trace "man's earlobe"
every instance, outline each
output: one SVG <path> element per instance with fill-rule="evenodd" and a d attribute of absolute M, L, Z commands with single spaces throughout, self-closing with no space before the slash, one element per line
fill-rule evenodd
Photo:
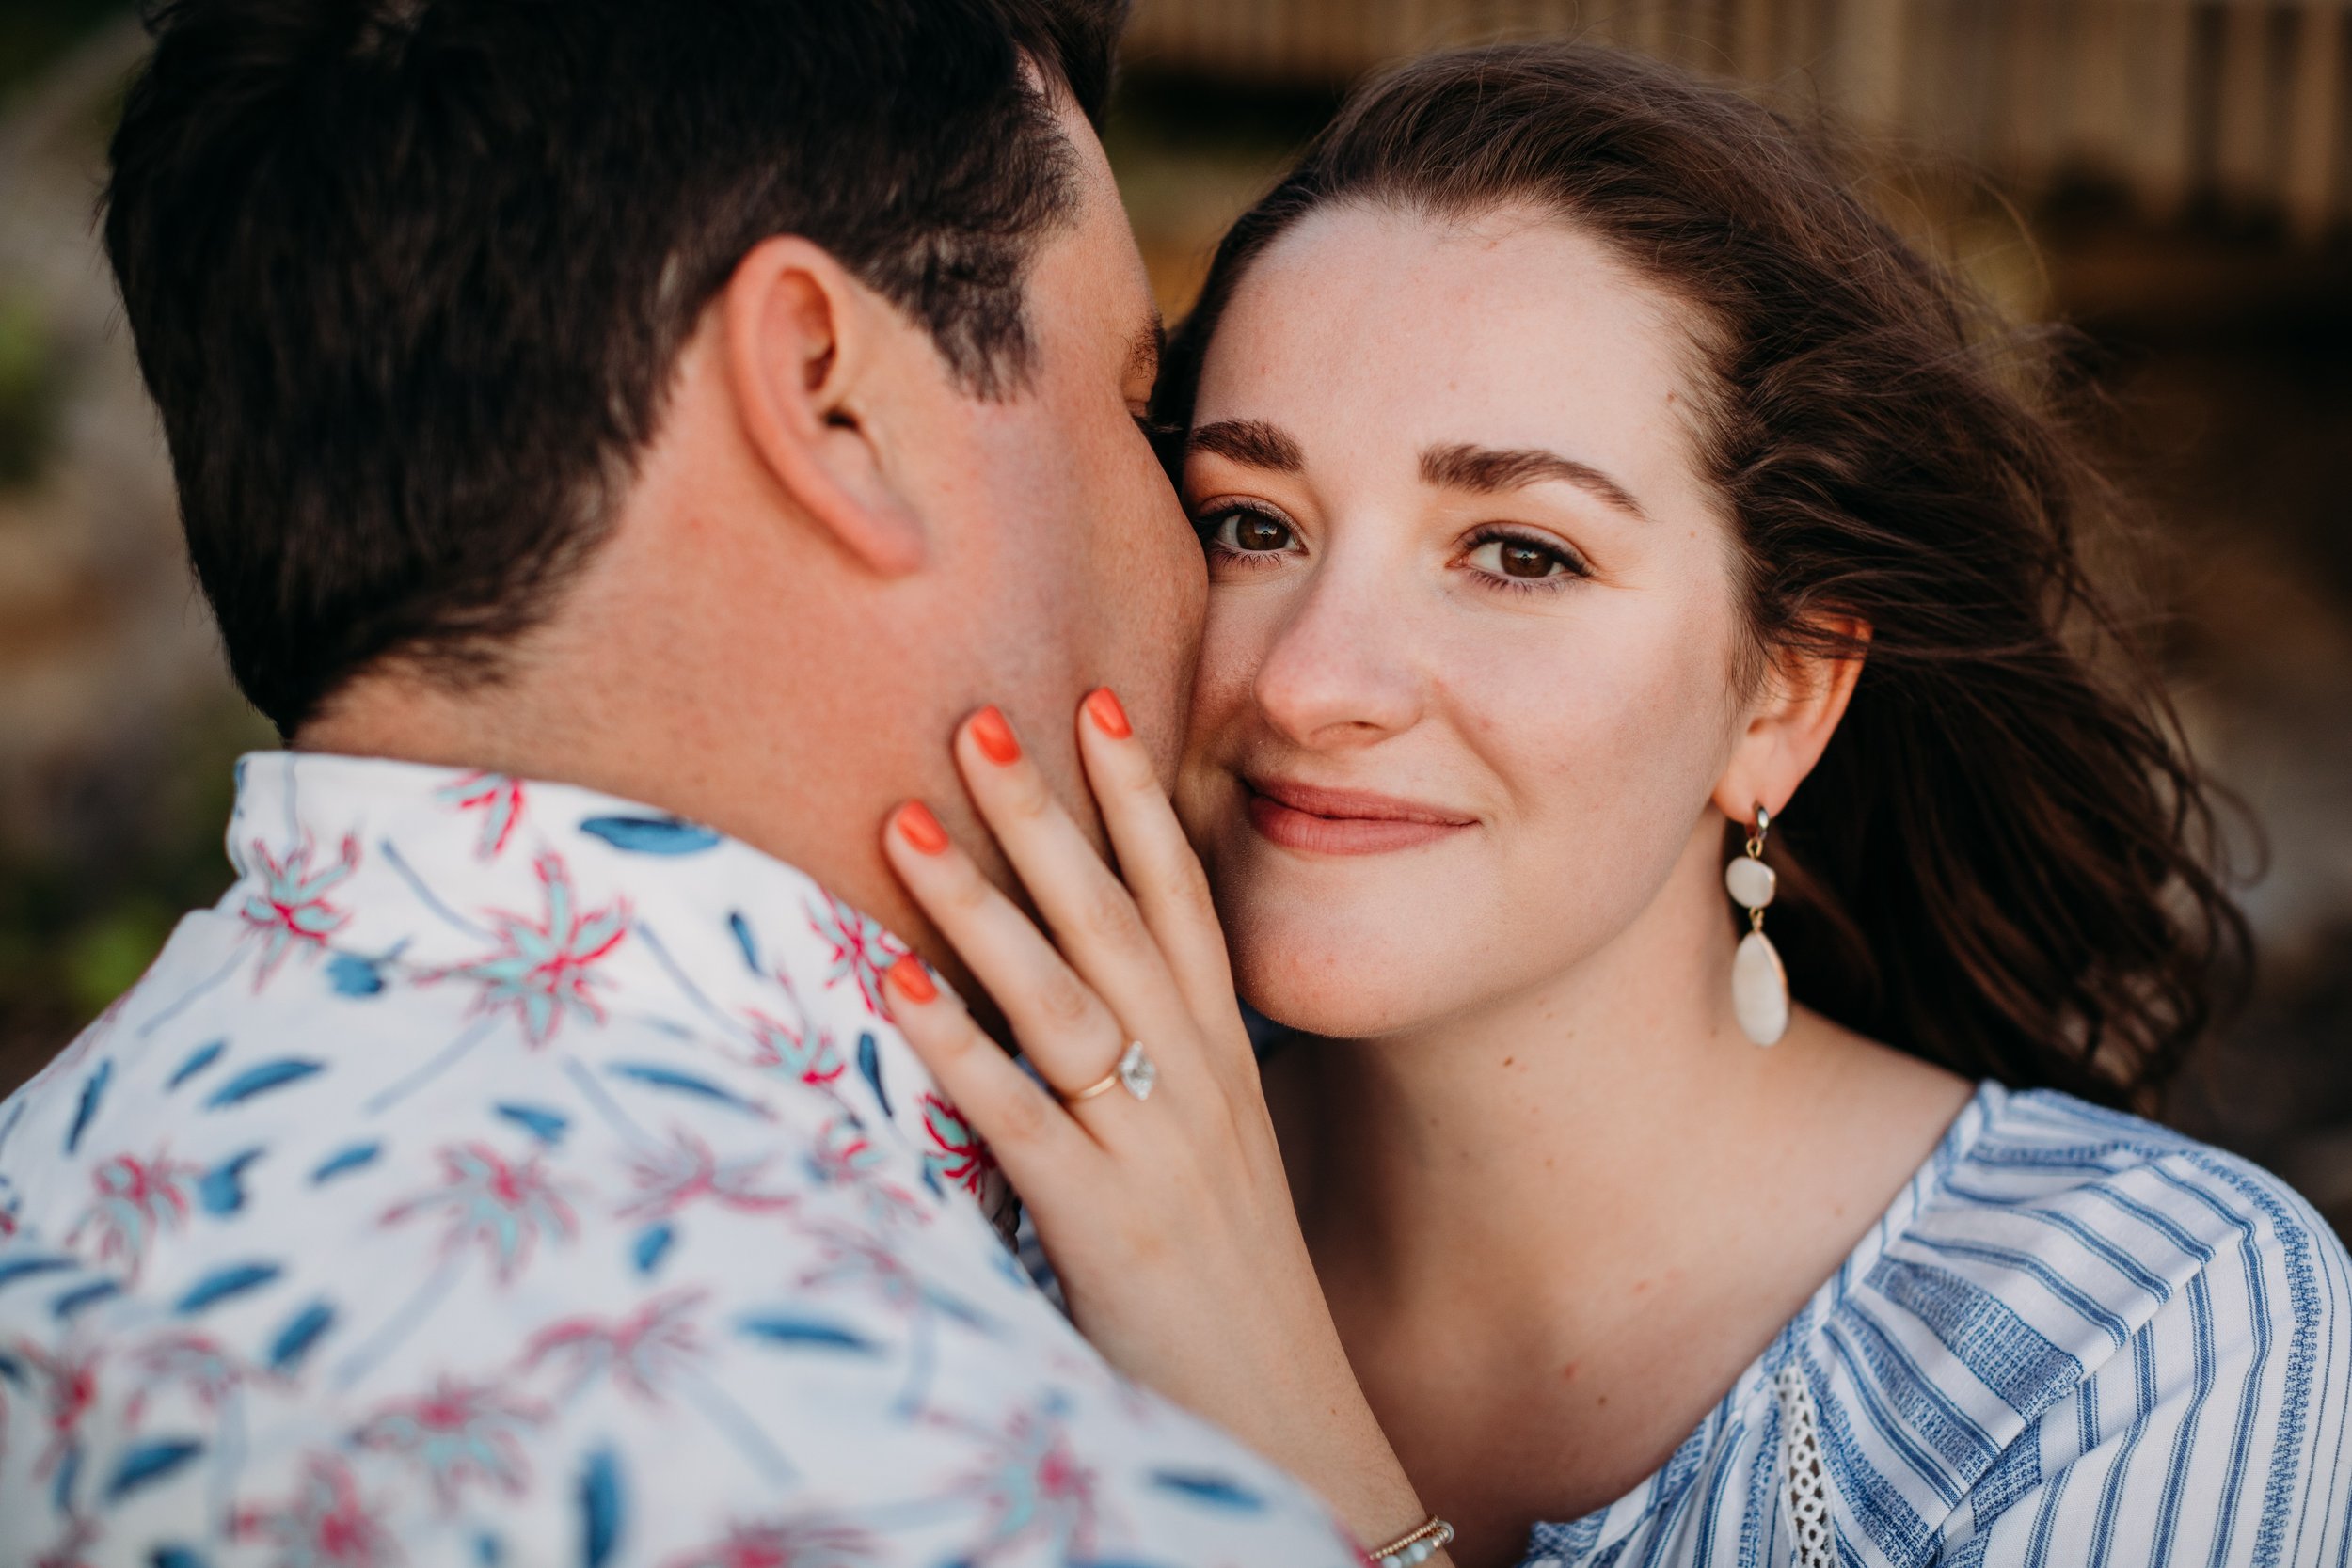
<path fill-rule="evenodd" d="M 877 370 L 877 345 L 868 341 L 875 302 L 826 250 L 795 235 L 763 241 L 742 259 L 721 298 L 729 389 L 748 444 L 799 513 L 869 570 L 885 577 L 906 576 L 924 565 L 927 542 L 918 516 L 890 484 L 871 427 L 860 412 L 861 393 Z"/>

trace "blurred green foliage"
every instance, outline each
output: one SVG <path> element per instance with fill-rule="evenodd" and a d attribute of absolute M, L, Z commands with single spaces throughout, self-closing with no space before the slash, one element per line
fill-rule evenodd
<path fill-rule="evenodd" d="M 133 8 L 122 0 L 0 0 L 0 95 L 4 95 L 34 74 L 96 27 Z"/>
<path fill-rule="evenodd" d="M 35 478 L 53 441 L 61 391 L 56 358 L 47 327 L 35 301 L 21 293 L 0 293 L 0 487 L 24 484 Z"/>
<path fill-rule="evenodd" d="M 91 814 L 108 824 L 103 847 L 74 841 L 72 832 L 41 853 L 0 859 L 0 1095 L 40 1066 L 141 974 L 184 911 L 211 906 L 233 879 L 222 838 L 233 801 L 235 757 L 278 743 L 267 723 L 240 701 L 225 696 L 177 721 L 111 770 L 139 794 L 134 802 L 103 802 Z"/>

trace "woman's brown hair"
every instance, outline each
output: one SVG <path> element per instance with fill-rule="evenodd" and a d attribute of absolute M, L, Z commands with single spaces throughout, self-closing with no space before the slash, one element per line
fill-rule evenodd
<path fill-rule="evenodd" d="M 1306 214 L 1336 202 L 1376 204 L 1446 219 L 1534 206 L 1580 228 L 1692 310 L 1703 373 L 1700 458 L 1734 521 L 1756 676 L 1775 654 L 1867 655 L 1844 723 L 1772 835 L 1786 894 L 1773 924 L 1798 998 L 1843 1024 L 1963 1073 L 2146 1109 L 2246 969 L 2248 928 L 2214 870 L 2216 814 L 2153 672 L 2085 574 L 2078 536 L 2115 510 L 2111 493 L 2044 402 L 2046 341 L 2008 332 L 1970 291 L 1869 212 L 1822 139 L 1732 90 L 1619 51 L 1543 42 L 1452 52 L 1422 58 L 1359 88 L 1289 175 L 1235 224 L 1216 250 L 1199 305 L 1175 336 L 1156 417 L 1188 423 L 1201 359 L 1222 311 L 1255 257 Z M 1839 617 L 1867 626 L 1867 648 L 1833 629 Z"/>

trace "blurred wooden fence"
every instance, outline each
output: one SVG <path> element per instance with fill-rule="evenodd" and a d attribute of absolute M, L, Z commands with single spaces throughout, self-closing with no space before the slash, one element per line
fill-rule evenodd
<path fill-rule="evenodd" d="M 2077 176 L 2122 182 L 2158 214 L 2202 197 L 2239 211 L 2282 213 L 2296 230 L 2311 236 L 2352 219 L 2352 0 L 1137 0 L 1130 53 L 1137 62 L 1244 79 L 1331 82 L 1433 46 L 1502 38 L 1560 33 L 1635 47 L 1709 72 L 1820 94 L 1842 117 L 1931 154 L 1956 158 L 2029 182 Z"/>

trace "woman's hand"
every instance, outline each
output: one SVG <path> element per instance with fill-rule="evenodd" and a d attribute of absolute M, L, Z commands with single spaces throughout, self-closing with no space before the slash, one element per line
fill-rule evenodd
<path fill-rule="evenodd" d="M 893 1010 L 907 1037 L 993 1151 L 1028 1208 L 1081 1330 L 1115 1368 L 1218 1424 L 1319 1489 L 1366 1542 L 1379 1542 L 1414 1527 L 1423 1515 L 1350 1370 L 1302 1240 L 1203 873 L 1117 699 L 1105 689 L 1088 697 L 1078 720 L 1079 750 L 1125 881 L 1107 868 L 993 706 L 961 726 L 954 752 L 975 802 L 1051 930 L 1051 941 L 984 876 L 919 801 L 901 806 L 884 830 L 885 853 L 904 883 L 1003 1011 L 1044 1090 L 909 958 L 890 972 Z M 1138 1042 L 1157 1073 L 1145 1100 L 1115 1076 L 1130 1042 Z"/>

